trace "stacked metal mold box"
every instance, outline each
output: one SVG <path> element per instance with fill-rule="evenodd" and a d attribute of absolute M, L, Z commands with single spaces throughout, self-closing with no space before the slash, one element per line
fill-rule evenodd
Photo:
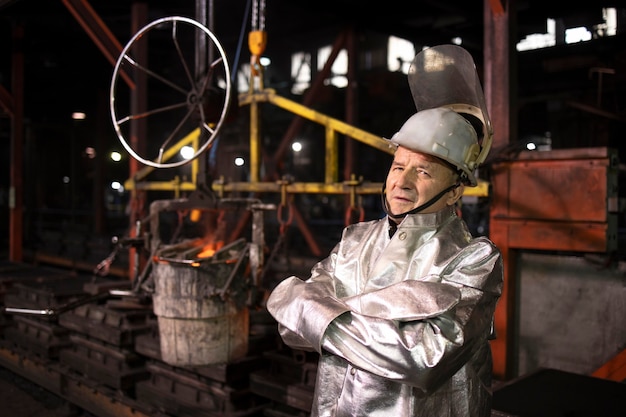
<path fill-rule="evenodd" d="M 5 289 L 3 296 L 4 323 L 0 340 L 0 365 L 25 377 L 97 416 L 112 417 L 131 413 L 135 416 L 166 417 L 210 417 L 217 416 L 232 417 L 263 416 L 270 400 L 250 390 L 250 373 L 269 366 L 263 352 L 274 349 L 277 341 L 276 326 L 264 309 L 251 311 L 249 317 L 249 347 L 245 356 L 227 363 L 193 366 L 172 366 L 162 360 L 157 316 L 153 312 L 151 299 L 132 296 L 111 297 L 109 289 L 127 288 L 128 282 L 76 275 L 62 270 L 51 271 L 37 267 L 7 266 L 0 270 L 0 281 Z"/>

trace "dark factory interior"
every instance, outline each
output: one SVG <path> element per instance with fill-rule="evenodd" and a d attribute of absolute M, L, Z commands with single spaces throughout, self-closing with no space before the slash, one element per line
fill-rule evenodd
<path fill-rule="evenodd" d="M 382 218 L 381 190 L 393 156 L 387 141 L 417 109 L 407 77 L 414 55 L 433 46 L 455 44 L 464 48 L 474 61 L 494 131 L 490 154 L 477 171 L 479 186 L 466 189 L 458 209 L 473 235 L 489 237 L 504 255 L 504 289 L 496 311 L 493 349 L 493 417 L 618 417 L 626 414 L 626 167 L 626 5 L 619 1 L 553 2 L 535 0 L 301 1 L 275 0 L 0 0 L 0 371 L 0 401 L 7 417 L 195 417 L 232 416 L 304 417 L 310 415 L 318 356 L 284 346 L 265 304 L 269 292 L 288 275 L 307 279 L 312 266 L 327 256 L 350 223 Z M 184 280 L 203 282 L 190 302 L 177 286 Z M 206 81 L 199 95 L 190 85 Z"/>

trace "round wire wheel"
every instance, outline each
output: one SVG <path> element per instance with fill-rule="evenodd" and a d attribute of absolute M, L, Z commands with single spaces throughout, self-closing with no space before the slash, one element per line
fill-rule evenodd
<path fill-rule="evenodd" d="M 110 109 L 113 125 L 120 141 L 130 155 L 143 164 L 157 168 L 172 168 L 187 164 L 208 149 L 216 138 L 226 118 L 231 99 L 231 84 L 230 71 L 224 50 L 214 35 L 202 24 L 189 18 L 173 16 L 159 19 L 145 26 L 133 36 L 123 50 L 114 68 L 110 91 Z M 179 150 L 186 145 L 193 146 L 194 154 L 186 159 L 179 156 Z M 145 94 L 132 94 L 140 85 L 145 89 Z M 216 51 L 215 58 L 210 57 Z"/>

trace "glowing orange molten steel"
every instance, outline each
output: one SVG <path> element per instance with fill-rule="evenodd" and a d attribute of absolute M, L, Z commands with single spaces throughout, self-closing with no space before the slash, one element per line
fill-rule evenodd
<path fill-rule="evenodd" d="M 218 250 L 224 245 L 223 241 L 219 241 L 217 242 L 212 242 L 208 243 L 202 247 L 201 251 L 195 256 L 198 258 L 205 258 L 213 256 L 217 250 Z"/>
<path fill-rule="evenodd" d="M 211 242 L 204 245 L 200 251 L 196 256 L 196 259 L 212 257 L 218 249 L 219 250 L 223 245 L 222 240 L 217 242 Z M 199 262 L 195 262 L 190 265 L 196 267 L 200 266 Z"/>
<path fill-rule="evenodd" d="M 204 248 L 198 253 L 197 258 L 205 258 L 213 256 L 216 251 L 214 248 L 208 247 L 209 248 Z"/>

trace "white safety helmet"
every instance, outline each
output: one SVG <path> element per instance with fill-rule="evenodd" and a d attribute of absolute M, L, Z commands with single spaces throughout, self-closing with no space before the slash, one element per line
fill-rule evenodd
<path fill-rule="evenodd" d="M 456 112 L 446 107 L 439 107 L 420 111 L 409 118 L 400 129 L 390 140 L 394 145 L 404 147 L 413 151 L 424 153 L 437 157 L 453 165 L 460 171 L 461 179 L 466 185 L 476 186 L 477 182 L 474 172 L 478 165 L 481 148 L 479 144 L 476 131 L 468 120 Z"/>

